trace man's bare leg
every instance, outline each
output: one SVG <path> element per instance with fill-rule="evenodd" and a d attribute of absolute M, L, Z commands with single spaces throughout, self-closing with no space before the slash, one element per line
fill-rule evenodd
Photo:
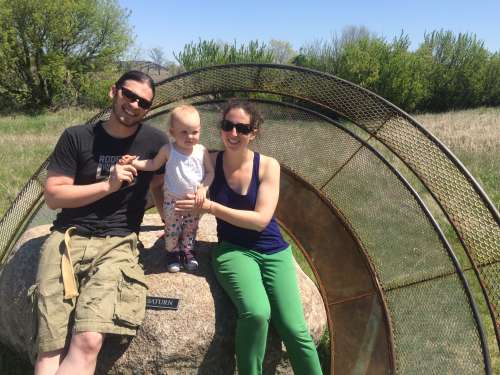
<path fill-rule="evenodd" d="M 69 350 L 67 355 L 62 362 L 56 374 L 59 375 L 90 375 L 94 374 L 98 354 L 102 346 L 104 339 L 104 334 L 96 332 L 80 332 L 74 334 L 71 340 Z"/>
<path fill-rule="evenodd" d="M 54 375 L 58 369 L 60 365 L 60 363 L 64 349 L 59 350 L 41 353 L 39 354 L 35 363 L 34 370 L 34 375 Z"/>

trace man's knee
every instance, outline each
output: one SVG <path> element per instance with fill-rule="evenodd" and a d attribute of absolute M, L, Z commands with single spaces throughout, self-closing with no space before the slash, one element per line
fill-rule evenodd
<path fill-rule="evenodd" d="M 104 334 L 96 332 L 81 332 L 74 334 L 70 345 L 75 345 L 76 348 L 81 352 L 87 355 L 97 355 L 101 349 L 104 339 Z"/>

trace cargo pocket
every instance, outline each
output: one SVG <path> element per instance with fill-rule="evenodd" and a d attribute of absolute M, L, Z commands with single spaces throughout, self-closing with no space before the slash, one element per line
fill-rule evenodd
<path fill-rule="evenodd" d="M 145 281 L 145 277 L 141 268 L 138 265 L 132 268 L 121 268 L 122 278 L 118 283 L 118 288 L 117 299 L 115 304 L 114 317 L 115 321 L 123 325 L 134 328 L 139 326 L 142 322 L 144 318 L 145 312 L 147 285 Z"/>

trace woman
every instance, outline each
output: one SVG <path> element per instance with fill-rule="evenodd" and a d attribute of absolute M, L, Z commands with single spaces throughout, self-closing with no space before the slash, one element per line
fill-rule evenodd
<path fill-rule="evenodd" d="M 215 163 L 215 178 L 210 189 L 210 198 L 203 202 L 201 211 L 213 214 L 217 219 L 217 230 L 219 242 L 213 253 L 213 266 L 218 280 L 236 306 L 238 313 L 236 333 L 236 355 L 239 374 L 261 374 L 269 323 L 270 319 L 286 345 L 295 374 L 322 374 L 316 348 L 310 336 L 304 319 L 290 246 L 282 238 L 274 216 L 279 194 L 280 165 L 275 159 L 250 151 L 249 145 L 259 132 L 262 118 L 252 103 L 241 101 L 230 101 L 224 111 L 221 126 L 221 136 L 225 150 L 214 155 Z M 188 211 L 195 208 L 194 195 L 185 200 L 177 201 L 176 208 L 181 211 Z"/>

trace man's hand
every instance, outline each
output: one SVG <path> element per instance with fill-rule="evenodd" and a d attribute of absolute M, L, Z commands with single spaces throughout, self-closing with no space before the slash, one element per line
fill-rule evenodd
<path fill-rule="evenodd" d="M 123 165 L 117 163 L 111 168 L 110 172 L 110 176 L 108 180 L 110 192 L 114 192 L 118 191 L 121 187 L 123 182 L 132 183 L 134 179 L 137 174 L 136 168 L 129 164 Z"/>

